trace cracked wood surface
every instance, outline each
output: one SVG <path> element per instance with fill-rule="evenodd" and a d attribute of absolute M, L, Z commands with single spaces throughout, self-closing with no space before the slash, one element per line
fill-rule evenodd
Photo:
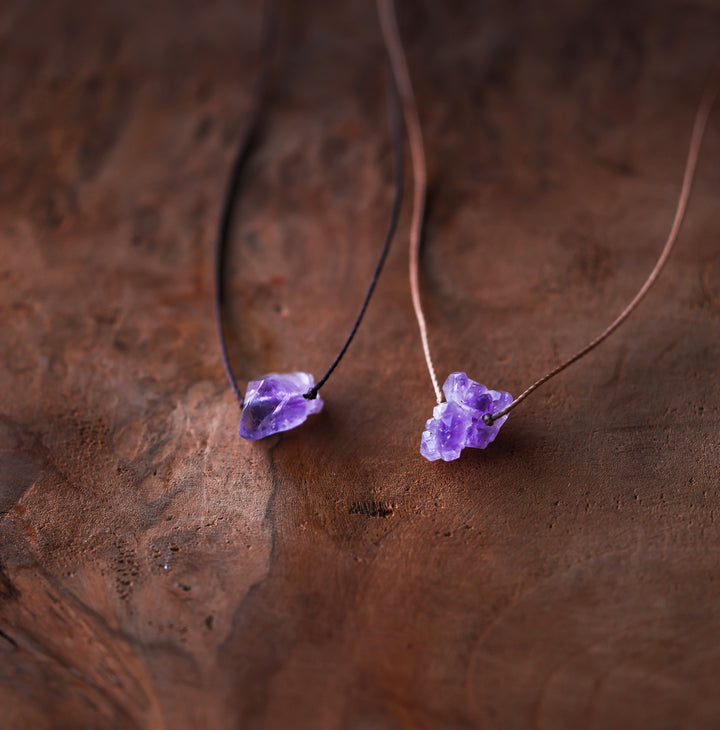
<path fill-rule="evenodd" d="M 235 139 L 249 104 L 261 18 L 258 2 L 72 1 L 43 4 L 11 0 L 0 7 L 0 721 L 2 730 L 86 728 L 412 729 L 511 728 L 716 728 L 720 723 L 720 452 L 720 337 L 720 121 L 712 116 L 686 223 L 668 269 L 636 314 L 609 342 L 515 411 L 491 448 L 449 464 L 427 463 L 418 454 L 420 431 L 434 404 L 412 315 L 406 277 L 407 212 L 365 324 L 324 392 L 325 411 L 292 433 L 251 445 L 236 437 L 239 413 L 223 375 L 212 317 L 210 256 L 220 197 Z M 720 8 L 716 2 L 469 2 L 400 4 L 399 13 L 424 124 L 432 192 L 421 276 L 432 342 L 441 379 L 454 369 L 513 394 L 603 328 L 633 294 L 655 261 L 673 216 L 694 111 L 717 50 Z M 242 380 L 273 370 L 323 371 L 340 345 L 365 290 L 389 214 L 392 192 L 383 51 L 373 5 L 322 0 L 293 6 L 283 24 L 283 77 L 245 179 L 229 270 L 231 355 Z"/>

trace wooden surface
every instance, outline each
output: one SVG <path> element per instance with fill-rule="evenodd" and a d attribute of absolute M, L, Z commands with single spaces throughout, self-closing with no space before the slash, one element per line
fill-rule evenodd
<path fill-rule="evenodd" d="M 399 236 L 359 337 L 324 391 L 325 412 L 294 432 L 253 445 L 237 438 L 238 411 L 223 375 L 212 317 L 211 250 L 221 191 L 237 133 L 248 109 L 261 17 L 257 2 L 31 2 L 8 0 L 0 10 L 0 728 L 83 728 L 413 729 L 462 728 L 717 728 L 720 724 L 720 459 L 717 428 L 720 422 L 720 120 L 712 117 L 686 224 L 669 267 L 641 309 L 611 341 L 515 411 L 493 446 L 450 464 L 425 462 L 418 454 L 419 437 L 434 402 L 411 312 L 406 276 L 407 205 Z M 621 309 L 651 268 L 672 219 L 694 110 L 718 48 L 720 5 L 716 2 L 477 3 L 400 2 L 400 19 L 421 110 L 433 191 L 423 261 L 423 291 L 440 378 L 455 370 L 514 393 L 598 332 Z M 362 297 L 386 224 L 392 193 L 383 50 L 372 3 L 297 3 L 283 22 L 286 72 L 247 177 L 230 269 L 232 358 L 242 380 L 276 369 L 323 372 L 342 341 Z"/>

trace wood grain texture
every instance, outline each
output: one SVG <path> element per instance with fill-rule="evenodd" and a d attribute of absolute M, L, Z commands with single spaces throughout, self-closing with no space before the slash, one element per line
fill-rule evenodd
<path fill-rule="evenodd" d="M 27 2 L 12 0 L 0 7 L 0 725 L 4 729 L 173 728 L 412 730 L 491 728 L 716 728 L 720 723 L 720 451 L 720 245 L 720 123 L 712 116 L 687 220 L 669 267 L 642 307 L 612 340 L 514 412 L 494 445 L 449 464 L 427 463 L 418 455 L 420 431 L 433 406 L 406 286 L 407 213 L 363 329 L 323 394 L 327 408 L 301 429 L 256 445 L 237 438 L 238 411 L 223 376 L 212 318 L 211 250 L 222 185 L 249 99 L 260 26 L 258 2 Z M 457 369 L 513 394 L 603 328 L 631 297 L 651 267 L 670 224 L 696 104 L 718 48 L 720 8 L 717 2 L 400 2 L 400 17 L 425 129 L 432 192 L 421 276 L 439 377 Z M 241 200 L 229 274 L 231 355 L 242 379 L 277 369 L 322 372 L 341 343 L 359 304 L 382 239 L 392 196 L 383 50 L 372 3 L 315 1 L 292 7 L 284 25 L 285 69 Z"/>

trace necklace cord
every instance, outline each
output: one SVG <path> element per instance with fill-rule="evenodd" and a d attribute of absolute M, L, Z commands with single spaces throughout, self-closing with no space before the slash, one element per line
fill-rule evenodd
<path fill-rule="evenodd" d="M 404 186 L 404 171 L 402 126 L 398 91 L 391 75 L 388 85 L 388 97 L 393 140 L 394 186 L 395 190 L 390 219 L 381 253 L 372 276 L 371 281 L 357 316 L 350 332 L 343 346 L 323 377 L 303 396 L 307 399 L 315 399 L 320 389 L 325 383 L 338 365 L 348 349 L 358 330 L 378 281 L 396 231 L 402 205 Z"/>
<path fill-rule="evenodd" d="M 223 197 L 215 246 L 214 267 L 214 300 L 215 318 L 223 364 L 229 382 L 241 408 L 245 401 L 231 367 L 223 323 L 223 310 L 226 299 L 224 272 L 228 243 L 235 219 L 235 208 L 243 171 L 258 137 L 264 109 L 269 93 L 271 73 L 271 62 L 277 34 L 274 9 L 278 2 L 270 0 L 265 5 L 259 63 L 249 113 L 242 127 L 235 156 L 228 175 Z M 404 173 L 402 125 L 398 92 L 391 75 L 389 87 L 389 101 L 391 124 L 393 132 L 394 198 L 384 243 L 367 291 L 350 333 L 340 351 L 325 374 L 314 387 L 304 394 L 305 398 L 311 400 L 316 398 L 320 389 L 338 366 L 358 330 L 376 286 L 391 245 L 397 226 L 402 205 Z"/>
<path fill-rule="evenodd" d="M 244 399 L 231 367 L 224 330 L 222 313 L 226 299 L 224 272 L 228 243 L 235 218 L 235 204 L 240 186 L 242 172 L 249 158 L 253 146 L 257 138 L 264 108 L 269 92 L 273 52 L 277 34 L 277 27 L 274 10 L 277 3 L 271 0 L 264 5 L 258 66 L 251 96 L 250 110 L 242 126 L 237 147 L 224 190 L 215 244 L 214 267 L 214 310 L 222 360 L 227 377 L 241 408 L 243 407 Z"/>
<path fill-rule="evenodd" d="M 427 326 L 420 297 L 418 276 L 420 247 L 422 236 L 427 194 L 427 174 L 421 126 L 411 80 L 397 24 L 394 0 L 377 0 L 379 18 L 393 76 L 400 95 L 411 155 L 413 175 L 413 202 L 410 235 L 409 256 L 409 274 L 412 302 L 419 329 L 424 356 L 438 404 L 442 403 L 444 399 L 438 382 L 430 350 Z"/>
<path fill-rule="evenodd" d="M 598 336 L 575 354 L 548 372 L 532 384 L 505 408 L 493 414 L 486 414 L 483 419 L 487 425 L 505 416 L 538 388 L 589 353 L 611 335 L 630 315 L 645 296 L 658 277 L 669 257 L 679 233 L 685 214 L 703 137 L 711 109 L 720 88 L 720 65 L 713 73 L 706 87 L 695 116 L 679 198 L 672 225 L 665 244 L 655 265 L 638 292 L 616 319 Z"/>

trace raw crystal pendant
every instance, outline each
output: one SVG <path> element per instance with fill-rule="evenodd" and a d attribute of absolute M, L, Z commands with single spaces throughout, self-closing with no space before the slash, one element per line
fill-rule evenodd
<path fill-rule="evenodd" d="M 276 433 L 292 429 L 303 423 L 309 415 L 320 412 L 323 407 L 323 400 L 318 396 L 314 399 L 307 399 L 303 397 L 314 385 L 314 377 L 310 374 L 302 372 L 295 372 L 285 374 L 271 373 L 249 382 L 244 400 L 241 416 L 239 432 L 242 437 L 248 440 L 257 440 Z"/>
<path fill-rule="evenodd" d="M 512 402 L 512 396 L 508 392 L 490 390 L 486 387 L 468 378 L 465 373 L 455 372 L 448 377 L 443 386 L 446 402 L 436 406 L 433 411 L 433 417 L 427 421 L 422 435 L 420 452 L 427 459 L 432 461 L 440 459 L 447 461 L 458 459 L 464 447 L 483 448 L 493 441 L 507 416 L 501 418 L 488 425 L 483 421 L 483 415 L 500 411 Z"/>

